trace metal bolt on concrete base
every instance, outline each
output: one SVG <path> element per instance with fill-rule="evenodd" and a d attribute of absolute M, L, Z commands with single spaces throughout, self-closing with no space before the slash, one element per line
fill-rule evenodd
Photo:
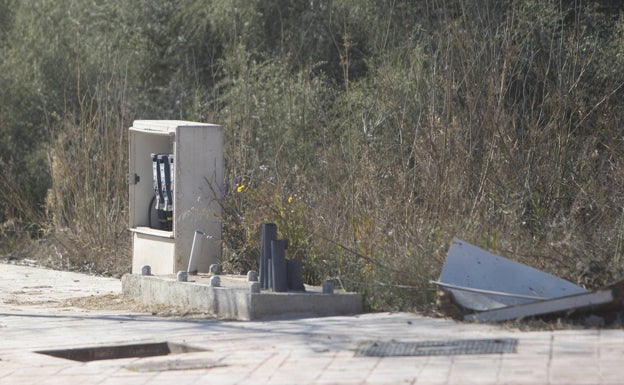
<path fill-rule="evenodd" d="M 332 281 L 328 280 L 325 280 L 322 285 L 322 292 L 325 294 L 333 294 L 334 292 L 333 284 Z"/>
<path fill-rule="evenodd" d="M 209 274 L 214 275 L 220 275 L 221 273 L 221 265 L 217 264 L 211 264 L 209 268 Z"/>
<path fill-rule="evenodd" d="M 147 276 L 151 275 L 151 269 L 150 265 L 145 265 L 141 266 L 141 275 L 143 276 Z"/>
<path fill-rule="evenodd" d="M 255 294 L 260 293 L 261 291 L 261 286 L 259 282 L 252 282 L 249 287 L 250 289 L 250 293 Z"/>
<path fill-rule="evenodd" d="M 185 271 L 179 271 L 177 274 L 177 281 L 180 282 L 187 282 L 188 280 L 188 273 Z"/>
<path fill-rule="evenodd" d="M 252 270 L 249 270 L 247 274 L 247 281 L 251 282 L 255 282 L 258 281 L 258 274 L 256 271 Z"/>
<path fill-rule="evenodd" d="M 210 286 L 215 287 L 220 287 L 221 281 L 219 276 L 217 275 L 215 275 L 210 278 Z"/>

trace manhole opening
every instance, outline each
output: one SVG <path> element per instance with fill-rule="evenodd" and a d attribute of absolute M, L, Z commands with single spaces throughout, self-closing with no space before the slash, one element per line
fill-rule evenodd
<path fill-rule="evenodd" d="M 492 354 L 513 353 L 516 351 L 517 339 L 481 339 L 438 341 L 404 342 L 399 341 L 373 342 L 364 343 L 355 351 L 355 356 L 366 357 L 416 356 L 462 355 L 475 354 Z"/>
<path fill-rule="evenodd" d="M 136 358 L 171 355 L 169 354 L 176 354 L 205 351 L 205 350 L 186 345 L 167 342 L 162 342 L 158 343 L 149 343 L 122 345 L 75 348 L 56 350 L 52 350 L 36 351 L 36 353 L 82 362 L 87 362 L 101 360 L 106 360 L 130 358 Z"/>

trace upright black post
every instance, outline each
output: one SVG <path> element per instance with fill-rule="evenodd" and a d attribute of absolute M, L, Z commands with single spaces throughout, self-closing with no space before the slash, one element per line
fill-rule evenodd
<path fill-rule="evenodd" d="M 261 229 L 261 246 L 259 270 L 260 278 L 260 283 L 261 289 L 268 289 L 272 287 L 271 276 L 271 265 L 270 261 L 271 255 L 271 241 L 276 240 L 277 238 L 277 228 L 276 224 L 270 223 L 263 223 Z"/>
<path fill-rule="evenodd" d="M 288 291 L 301 291 L 305 292 L 305 287 L 303 283 L 302 276 L 302 261 L 297 259 L 288 259 L 286 260 Z"/>
<path fill-rule="evenodd" d="M 272 286 L 274 292 L 284 292 L 288 291 L 287 274 L 285 252 L 287 241 L 285 240 L 273 240 L 271 243 L 271 254 L 272 276 Z"/>

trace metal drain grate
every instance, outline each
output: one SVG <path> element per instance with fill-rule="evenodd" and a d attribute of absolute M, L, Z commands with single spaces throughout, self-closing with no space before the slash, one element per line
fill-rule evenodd
<path fill-rule="evenodd" d="M 491 354 L 514 353 L 516 349 L 517 339 L 471 339 L 469 340 L 429 341 L 415 342 L 402 342 L 398 341 L 372 342 L 366 343 L 360 346 L 354 355 L 357 357 L 381 357 L 404 356 L 429 356 L 452 355 L 485 354 Z"/>

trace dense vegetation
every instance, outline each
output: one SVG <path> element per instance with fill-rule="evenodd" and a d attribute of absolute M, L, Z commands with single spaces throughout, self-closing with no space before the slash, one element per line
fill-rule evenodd
<path fill-rule="evenodd" d="M 332 278 L 349 289 L 365 292 L 368 303 L 375 308 L 407 308 L 432 302 L 430 279 L 436 279 L 453 236 L 594 288 L 624 275 L 624 126 L 624 5 L 614 1 L 545 0 L 339 0 L 329 1 L 185 0 L 176 3 L 160 0 L 2 0 L 0 10 L 0 253 L 27 255 L 55 267 L 115 275 L 127 272 L 130 266 L 126 211 L 127 130 L 133 119 L 181 119 L 220 123 L 226 130 L 226 185 L 233 187 L 223 199 L 224 263 L 234 271 L 256 267 L 259 227 L 263 221 L 277 222 L 282 235 L 290 239 L 289 255 L 303 259 L 308 282 Z"/>

